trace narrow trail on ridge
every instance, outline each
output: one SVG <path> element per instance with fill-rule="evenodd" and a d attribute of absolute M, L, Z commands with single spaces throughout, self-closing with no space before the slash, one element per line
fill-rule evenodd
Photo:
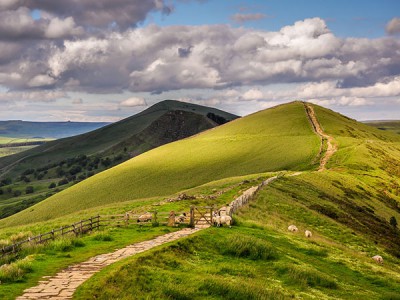
<path fill-rule="evenodd" d="M 312 125 L 314 131 L 321 139 L 321 146 L 317 157 L 320 157 L 320 164 L 318 170 L 319 172 L 326 170 L 326 165 L 329 160 L 337 150 L 337 146 L 334 142 L 334 138 L 324 132 L 320 124 L 317 119 L 315 112 L 313 108 L 310 104 L 303 102 L 308 117 Z M 327 148 L 324 154 L 324 148 L 323 150 L 324 145 L 324 141 L 327 141 Z"/>

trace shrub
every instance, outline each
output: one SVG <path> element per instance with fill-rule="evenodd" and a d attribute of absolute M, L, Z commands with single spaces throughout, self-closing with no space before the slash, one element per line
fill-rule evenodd
<path fill-rule="evenodd" d="M 13 196 L 16 197 L 17 197 L 21 196 L 22 192 L 18 190 L 16 190 L 13 192 Z"/>
<path fill-rule="evenodd" d="M 28 256 L 23 259 L 19 260 L 18 260 L 12 263 L 0 266 L 0 281 L 3 282 L 12 282 L 21 281 L 25 278 L 24 277 L 25 274 L 33 271 L 32 264 L 33 258 L 32 256 Z"/>
<path fill-rule="evenodd" d="M 397 228 L 397 226 L 398 224 L 396 219 L 393 215 L 390 219 L 390 224 L 393 228 Z"/>
<path fill-rule="evenodd" d="M 48 188 L 51 189 L 56 187 L 56 183 L 52 182 L 49 186 Z"/>
<path fill-rule="evenodd" d="M 27 188 L 26 186 L 25 192 L 26 194 L 30 194 L 34 192 L 34 190 L 33 186 L 28 186 Z"/>
<path fill-rule="evenodd" d="M 59 186 L 63 185 L 68 184 L 68 180 L 65 178 L 63 179 L 58 182 L 58 186 Z"/>

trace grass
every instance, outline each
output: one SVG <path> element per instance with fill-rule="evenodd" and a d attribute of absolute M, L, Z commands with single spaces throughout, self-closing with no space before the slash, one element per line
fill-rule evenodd
<path fill-rule="evenodd" d="M 108 267 L 80 286 L 75 294 L 73 299 L 129 299 L 134 292 L 136 299 L 290 299 L 296 297 L 326 299 L 334 298 L 347 299 L 377 299 L 400 292 L 399 280 L 395 272 L 399 267 L 373 267 L 368 258 L 357 256 L 358 263 L 348 260 L 354 255 L 352 250 L 334 245 L 328 240 L 309 241 L 297 235 L 286 233 L 282 234 L 267 226 L 255 227 L 243 224 L 232 228 L 212 228 L 186 239 L 128 259 Z M 232 239 L 243 248 L 248 250 L 236 252 L 231 244 Z M 268 253 L 274 253 L 274 257 L 259 255 L 267 249 Z M 249 214 L 241 220 L 248 220 Z M 324 253 L 322 256 L 314 253 Z"/>
<path fill-rule="evenodd" d="M 328 164 L 328 171 L 315 172 L 316 166 L 311 162 L 319 150 L 319 140 L 312 132 L 301 103 L 296 102 L 249 116 L 191 138 L 156 149 L 77 185 L 31 209 L 1 222 L 1 226 L 18 225 L 0 230 L 0 238 L 4 239 L 12 232 L 28 230 L 32 232 L 99 211 L 111 213 L 127 210 L 141 211 L 156 207 L 160 211 L 182 211 L 192 204 L 227 204 L 247 188 L 272 175 L 266 171 L 305 170 L 301 175 L 281 177 L 259 193 L 258 197 L 236 215 L 234 228 L 210 228 L 193 236 L 149 251 L 109 266 L 76 290 L 75 299 L 131 299 L 133 294 L 138 299 L 312 299 L 395 299 L 400 293 L 399 264 L 400 232 L 389 225 L 389 218 L 394 215 L 400 221 L 400 194 L 398 161 L 400 161 L 400 137 L 367 126 L 323 108 L 315 106 L 315 110 L 324 130 L 333 136 L 340 147 Z M 118 236 L 111 232 L 104 232 L 83 240 L 80 247 L 64 240 L 47 249 L 47 257 L 63 257 L 62 264 L 66 265 L 75 250 L 79 259 L 84 259 L 83 252 L 98 247 L 119 242 Z M 33 285 L 42 271 L 35 269 L 36 259 L 32 267 L 35 272 L 27 272 L 23 277 L 23 286 Z M 182 192 L 198 196 L 191 200 L 169 201 Z M 49 259 L 45 268 L 54 274 L 57 261 Z M 384 256 L 384 265 L 378 265 L 370 258 L 377 254 Z M 298 233 L 289 233 L 286 228 L 293 223 L 300 229 Z M 17 296 L 18 283 L 7 285 Z M 306 229 L 312 231 L 313 237 L 308 239 L 303 236 Z M 46 219 L 50 220 L 32 225 L 22 224 Z M 63 208 L 65 215 L 51 213 Z M 224 194 L 213 198 L 222 189 Z"/>
<path fill-rule="evenodd" d="M 301 103 L 293 103 L 288 105 L 264 111 L 229 123 L 191 138 L 163 146 L 145 153 L 111 169 L 90 178 L 26 210 L 0 222 L 1 227 L 45 220 L 92 207 L 118 202 L 157 196 L 164 196 L 201 185 L 211 181 L 225 178 L 279 170 L 299 170 L 312 168 L 310 163 L 318 152 L 319 146 L 318 137 L 313 133 Z"/>
<path fill-rule="evenodd" d="M 8 299 L 14 299 L 23 292 L 24 289 L 36 285 L 42 276 L 47 276 L 52 275 L 73 264 L 84 261 L 93 256 L 104 253 L 113 252 L 116 248 L 120 248 L 130 244 L 150 239 L 176 229 L 161 227 L 139 227 L 132 225 L 128 227 L 109 229 L 105 231 L 94 232 L 81 238 L 65 238 L 56 240 L 48 244 L 26 249 L 19 255 L 24 258 L 16 260 L 12 260 L 0 267 L 0 298 L 5 300 Z"/>
<path fill-rule="evenodd" d="M 370 126 L 377 128 L 381 130 L 389 131 L 395 133 L 400 134 L 400 121 L 395 120 L 391 121 L 370 121 L 362 122 Z"/>
<path fill-rule="evenodd" d="M 19 138 L 0 136 L 0 157 L 8 156 L 21 152 L 37 147 L 33 145 L 26 146 L 22 146 L 18 144 L 29 142 L 37 142 L 48 141 L 51 139 L 33 138 Z"/>

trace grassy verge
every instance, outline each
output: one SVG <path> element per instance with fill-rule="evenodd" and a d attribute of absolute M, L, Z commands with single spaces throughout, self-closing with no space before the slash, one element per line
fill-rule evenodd
<path fill-rule="evenodd" d="M 147 227 L 129 226 L 131 227 L 116 228 L 105 231 L 93 232 L 92 234 L 76 239 L 64 239 L 56 240 L 48 245 L 42 246 L 27 250 L 21 256 L 29 255 L 21 260 L 11 261 L 7 264 L 0 267 L 0 299 L 13 299 L 22 293 L 24 289 L 36 285 L 43 275 L 50 276 L 70 265 L 87 260 L 87 259 L 96 255 L 115 251 L 115 249 L 123 247 L 130 244 L 150 239 L 177 229 L 162 227 Z"/>

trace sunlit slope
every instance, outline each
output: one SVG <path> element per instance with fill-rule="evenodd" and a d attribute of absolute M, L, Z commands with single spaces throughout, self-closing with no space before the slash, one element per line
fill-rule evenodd
<path fill-rule="evenodd" d="M 340 171 L 368 173 L 371 175 L 376 175 L 381 171 L 385 171 L 384 175 L 391 176 L 395 175 L 400 176 L 400 136 L 390 132 L 380 130 L 340 115 L 328 109 L 318 106 L 314 106 L 317 117 L 325 132 L 334 137 L 338 147 L 338 151 L 328 163 L 328 168 L 330 167 Z"/>
<path fill-rule="evenodd" d="M 313 131 L 305 113 L 303 103 L 295 102 L 263 111 L 234 121 L 190 138 L 163 146 L 136 157 L 120 165 L 86 180 L 20 213 L 1 221 L 0 226 L 20 224 L 49 219 L 84 209 L 110 203 L 136 199 L 153 196 L 161 196 L 170 194 L 214 180 L 234 176 L 278 170 L 303 170 L 312 168 L 311 162 L 318 152 L 320 141 Z"/>

